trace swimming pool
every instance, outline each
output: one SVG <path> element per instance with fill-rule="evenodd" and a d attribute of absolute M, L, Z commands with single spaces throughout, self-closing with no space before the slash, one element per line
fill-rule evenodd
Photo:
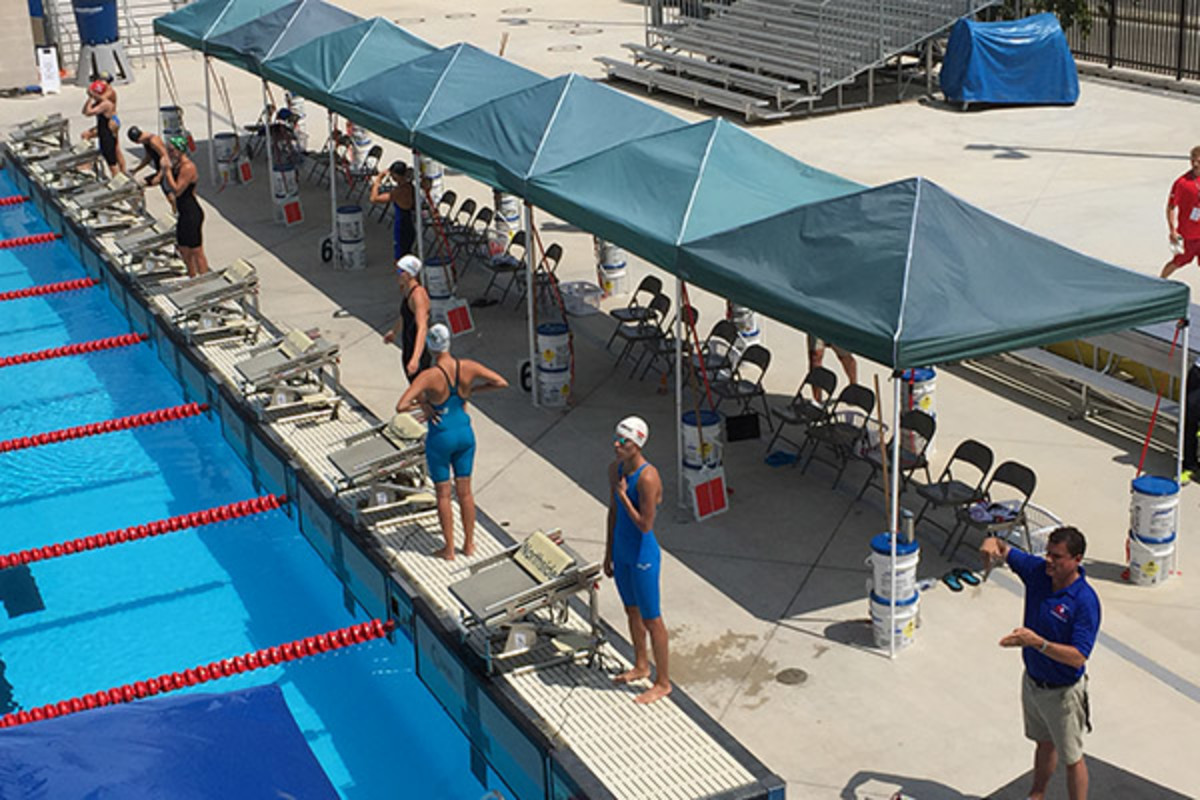
<path fill-rule="evenodd" d="M 0 571 L 0 597 L 6 613 L 0 620 L 0 713 L 33 707 L 345 626 L 368 618 L 298 529 L 295 517 L 282 510 Z M 347 798 L 477 798 L 494 788 L 513 795 L 472 751 L 469 743 L 416 675 L 412 644 L 399 636 L 395 644 L 379 640 L 223 679 L 188 691 L 227 691 L 273 682 L 281 686 L 288 706 L 329 778 Z M 222 436 L 220 419 L 199 417 L 0 454 L 0 552 L 12 552 L 251 498 L 266 493 Z M 0 368 L 0 440 L 176 405 L 190 400 L 156 354 L 153 341 L 91 354 Z M 0 356 L 127 333 L 131 326 L 100 287 L 0 303 Z M 0 292 L 84 276 L 84 269 L 65 241 L 0 251 Z M 0 209 L 0 239 L 50 229 L 31 203 Z M 0 171 L 0 197 L 18 193 L 13 183 Z"/>

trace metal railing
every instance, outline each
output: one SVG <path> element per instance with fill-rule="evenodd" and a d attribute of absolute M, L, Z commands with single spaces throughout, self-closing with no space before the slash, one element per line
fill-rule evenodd
<path fill-rule="evenodd" d="M 1200 79 L 1200 0 L 1088 0 L 1087 6 L 1091 19 L 1091 31 L 1085 34 L 1083 25 L 1077 23 L 1066 29 L 1067 38 L 1074 55 L 1081 60 L 1103 62 L 1109 67 L 1124 67 L 1172 76 L 1177 80 Z"/>

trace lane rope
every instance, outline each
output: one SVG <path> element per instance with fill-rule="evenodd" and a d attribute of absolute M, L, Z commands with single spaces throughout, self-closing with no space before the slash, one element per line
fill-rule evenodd
<path fill-rule="evenodd" d="M 26 449 L 68 440 L 87 437 L 186 418 L 205 412 L 209 407 L 207 403 L 193 403 L 186 404 L 83 425 L 69 428 L 41 433 L 30 436 L 0 441 L 0 452 L 5 452 Z"/>
<path fill-rule="evenodd" d="M 8 728 L 106 706 L 132 702 L 139 699 L 197 685 L 221 678 L 291 661 L 385 637 L 395 629 L 393 620 L 383 621 L 377 618 L 369 621 L 273 646 L 191 668 L 181 672 L 165 673 L 159 676 L 41 706 L 36 708 L 7 714 L 0 718 L 0 728 Z"/>
<path fill-rule="evenodd" d="M 203 526 L 277 509 L 288 501 L 285 495 L 265 495 L 246 500 L 227 504 L 138 525 L 17 552 L 0 555 L 0 570 L 29 563 L 57 558 L 87 551 Z"/>
<path fill-rule="evenodd" d="M 44 295 L 88 288 L 94 286 L 98 283 L 97 279 L 90 277 L 81 278 L 12 290 L 0 293 L 0 301 L 6 301 Z"/>
<path fill-rule="evenodd" d="M 52 232 L 44 233 L 32 234 L 6 239 L 0 240 L 0 249 L 6 249 L 49 242 L 56 240 L 61 238 L 61 234 Z"/>
<path fill-rule="evenodd" d="M 22 195 L 13 195 L 9 196 L 0 197 L 0 207 L 6 207 L 19 205 L 28 201 L 30 197 Z"/>
<path fill-rule="evenodd" d="M 148 334 L 132 333 L 122 335 L 66 345 L 48 349 L 7 356 L 0 357 L 0 368 L 27 363 L 50 360 L 62 357 L 84 354 L 133 345 L 148 340 Z"/>

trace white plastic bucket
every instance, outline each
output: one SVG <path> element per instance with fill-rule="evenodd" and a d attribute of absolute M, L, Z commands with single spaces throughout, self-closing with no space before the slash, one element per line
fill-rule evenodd
<path fill-rule="evenodd" d="M 345 242 L 358 242 L 364 240 L 363 210 L 359 205 L 346 205 L 336 208 L 336 227 L 338 240 Z"/>
<path fill-rule="evenodd" d="M 497 191 L 494 228 L 510 237 L 520 228 L 520 206 L 519 199 L 514 195 Z"/>
<path fill-rule="evenodd" d="M 370 134 L 366 129 L 349 122 L 348 128 L 352 144 L 352 151 L 351 155 L 352 163 L 355 168 L 361 168 L 368 152 L 372 145 L 372 140 Z"/>
<path fill-rule="evenodd" d="M 424 262 L 422 274 L 423 283 L 432 298 L 434 296 L 448 298 L 453 295 L 454 291 L 449 259 L 441 256 L 431 256 Z"/>
<path fill-rule="evenodd" d="M 919 625 L 919 593 L 896 602 L 894 626 L 892 622 L 892 610 L 889 598 L 883 598 L 872 592 L 870 596 L 870 615 L 872 621 L 875 645 L 880 648 L 888 649 L 894 640 L 896 650 L 903 649 L 914 643 L 916 630 Z"/>
<path fill-rule="evenodd" d="M 444 166 L 439 162 L 422 155 L 418 155 L 417 160 L 419 171 L 422 178 L 429 181 L 430 185 L 428 193 L 431 201 L 435 204 L 439 202 L 444 192 Z"/>
<path fill-rule="evenodd" d="M 449 325 L 448 315 L 450 308 L 455 304 L 455 299 L 453 296 L 436 294 L 430 291 L 430 322 Z"/>
<path fill-rule="evenodd" d="M 278 203 L 283 198 L 289 198 L 298 194 L 298 181 L 295 166 L 286 164 L 275 164 L 272 173 L 272 192 Z"/>
<path fill-rule="evenodd" d="M 213 138 L 215 158 L 219 162 L 231 162 L 236 158 L 237 142 L 237 137 L 235 133 L 229 132 L 221 132 L 215 134 Z"/>
<path fill-rule="evenodd" d="M 1155 585 L 1165 582 L 1173 569 L 1176 543 L 1176 533 L 1164 539 L 1147 541 L 1131 534 L 1128 542 L 1130 579 L 1137 585 Z"/>
<path fill-rule="evenodd" d="M 723 465 L 722 417 L 719 412 L 708 410 L 699 410 L 699 429 L 697 425 L 697 411 L 691 410 L 681 414 L 683 443 L 683 464 L 685 468 L 698 469 L 705 466 L 713 467 Z"/>
<path fill-rule="evenodd" d="M 537 344 L 539 355 L 538 365 L 540 369 L 551 371 L 570 369 L 570 337 L 568 325 L 560 323 L 544 323 L 537 326 Z"/>
<path fill-rule="evenodd" d="M 627 294 L 629 290 L 627 269 L 624 263 L 608 266 L 602 265 L 598 271 L 598 278 L 604 297 L 609 297 Z"/>
<path fill-rule="evenodd" d="M 350 242 L 339 239 L 336 246 L 338 263 L 338 268 L 344 270 L 364 270 L 367 265 L 367 256 L 365 242 L 361 240 Z"/>
<path fill-rule="evenodd" d="M 1179 500 L 1179 485 L 1172 479 L 1158 476 L 1144 475 L 1132 481 L 1131 492 L 1130 531 L 1133 536 L 1144 541 L 1165 540 L 1176 533 L 1177 525 L 1177 511 Z"/>
<path fill-rule="evenodd" d="M 903 371 L 901 378 L 901 410 L 919 409 L 936 419 L 936 371 L 932 368 L 917 368 Z M 910 433 L 903 446 L 914 452 L 919 449 L 919 444 L 916 440 L 916 436 Z M 935 446 L 932 438 L 925 453 L 930 456 L 935 453 Z"/>
<path fill-rule="evenodd" d="M 293 127 L 299 149 L 307 152 L 309 136 L 307 129 L 307 121 L 306 106 L 304 98 L 288 91 L 287 96 L 287 103 L 296 120 Z"/>
<path fill-rule="evenodd" d="M 181 107 L 172 105 L 160 107 L 160 128 L 165 134 L 170 131 L 177 131 L 182 129 L 183 125 L 183 112 Z"/>
<path fill-rule="evenodd" d="M 567 403 L 571 390 L 569 369 L 550 370 L 539 367 L 536 377 L 539 401 L 540 405 L 546 407 L 564 407 Z"/>
<path fill-rule="evenodd" d="M 891 542 L 892 534 L 884 532 L 873 537 L 870 544 L 872 551 L 866 562 L 873 567 L 872 585 L 874 594 L 886 601 L 892 597 Z M 916 573 L 920 555 L 917 541 L 909 542 L 897 541 L 896 578 L 896 598 L 911 598 L 917 591 Z"/>

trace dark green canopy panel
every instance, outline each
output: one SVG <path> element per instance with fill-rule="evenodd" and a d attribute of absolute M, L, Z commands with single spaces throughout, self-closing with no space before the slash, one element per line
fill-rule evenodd
<path fill-rule="evenodd" d="M 802 163 L 722 119 L 691 124 L 575 74 L 550 80 L 465 43 L 438 50 L 384 19 L 363 20 L 319 0 L 198 0 L 155 21 L 156 32 L 255 72 L 395 142 L 410 146 L 495 187 L 504 189 L 717 294 L 894 368 L 922 366 L 1106 332 L 1186 316 L 1188 287 L 1138 274 L 1067 249 L 979 210 L 919 177 L 870 189 Z"/>
<path fill-rule="evenodd" d="M 819 335 L 880 363 L 903 369 L 1022 348 L 1186 316 L 1188 287 L 1146 276 L 1085 256 L 997 218 L 953 196 L 925 179 L 915 178 L 798 208 L 684 245 L 677 271 L 682 277 L 793 326 Z"/>

